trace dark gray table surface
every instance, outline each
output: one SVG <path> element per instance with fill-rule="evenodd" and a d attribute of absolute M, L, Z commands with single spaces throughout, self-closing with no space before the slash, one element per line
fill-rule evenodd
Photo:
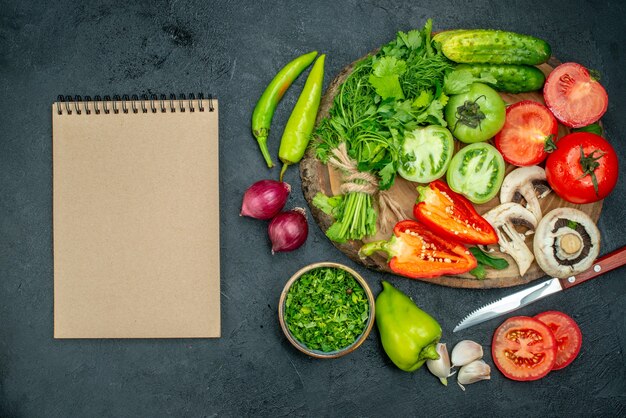
<path fill-rule="evenodd" d="M 561 61 L 576 61 L 600 71 L 611 101 L 604 119 L 606 133 L 624 164 L 626 153 L 626 85 L 623 66 L 626 56 L 626 7 L 622 1 L 536 1 L 528 2 L 404 1 L 236 2 L 232 1 L 82 2 L 32 2 L 3 0 L 0 9 L 0 414 L 5 417 L 307 416 L 624 416 L 626 401 L 626 270 L 622 269 L 517 312 L 525 316 L 556 308 L 576 318 L 585 337 L 579 357 L 572 365 L 537 382 L 518 383 L 505 378 L 493 367 L 491 381 L 468 386 L 464 393 L 453 382 L 445 388 L 424 369 L 410 374 L 396 369 L 383 352 L 376 329 L 361 348 L 342 359 L 321 361 L 305 357 L 289 345 L 277 324 L 277 303 L 282 286 L 291 274 L 308 263 L 329 260 L 346 263 L 363 274 L 377 294 L 381 279 L 389 280 L 440 321 L 448 347 L 463 339 L 477 340 L 489 351 L 497 320 L 452 335 L 452 328 L 469 310 L 511 292 L 506 289 L 484 290 L 453 289 L 367 271 L 337 251 L 311 219 L 309 241 L 295 253 L 270 255 L 264 222 L 238 217 L 242 193 L 253 181 L 278 175 L 265 168 L 250 132 L 250 117 L 255 101 L 277 70 L 296 55 L 315 49 L 327 53 L 326 84 L 343 66 L 394 37 L 396 31 L 421 27 L 429 16 L 437 29 L 465 27 L 499 28 L 546 38 Z M 222 339 L 179 340 L 53 340 L 52 335 L 53 283 L 51 209 L 51 104 L 59 94 L 187 93 L 200 91 L 211 92 L 221 99 L 220 136 Z M 606 201 L 599 223 L 604 253 L 626 244 L 625 175 Z M 280 135 L 304 78 L 286 95 L 275 116 L 269 149 L 276 154 Z M 288 206 L 304 206 L 298 170 L 292 167 L 285 179 L 294 186 Z M 485 360 L 493 366 L 490 353 Z"/>

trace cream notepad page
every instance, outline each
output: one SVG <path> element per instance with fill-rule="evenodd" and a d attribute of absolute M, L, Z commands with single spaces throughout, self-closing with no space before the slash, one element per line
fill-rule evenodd
<path fill-rule="evenodd" d="M 53 103 L 53 229 L 54 251 L 54 338 L 143 338 L 220 337 L 220 292 L 218 150 L 218 101 L 195 101 L 195 111 L 191 113 L 188 102 L 169 101 L 149 107 L 145 114 L 137 102 L 134 110 L 128 103 L 124 114 L 121 103 L 117 103 L 118 113 L 112 112 L 112 103 L 108 104 L 109 114 L 105 114 L 100 103 L 100 114 L 95 114 L 94 104 L 87 104 L 91 111 L 77 114 L 73 105 Z"/>

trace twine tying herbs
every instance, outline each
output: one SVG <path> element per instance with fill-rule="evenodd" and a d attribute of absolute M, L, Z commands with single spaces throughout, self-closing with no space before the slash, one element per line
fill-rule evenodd
<path fill-rule="evenodd" d="M 333 156 L 329 159 L 329 163 L 334 167 L 342 171 L 343 175 L 342 179 L 343 181 L 340 189 L 343 194 L 354 192 L 358 192 L 365 193 L 372 196 L 378 189 L 378 180 L 376 176 L 370 173 L 358 171 L 356 162 L 348 156 L 345 142 L 342 142 L 338 147 L 333 150 Z"/>
<path fill-rule="evenodd" d="M 389 225 L 393 225 L 398 221 L 408 218 L 402 209 L 394 200 L 387 190 L 379 191 L 378 177 L 368 172 L 362 172 L 358 170 L 356 162 L 348 155 L 345 142 L 341 142 L 338 147 L 333 150 L 333 154 L 328 161 L 331 166 L 342 171 L 342 183 L 340 190 L 342 194 L 355 193 L 363 193 L 373 196 L 378 190 L 379 224 L 382 232 L 389 232 Z"/>

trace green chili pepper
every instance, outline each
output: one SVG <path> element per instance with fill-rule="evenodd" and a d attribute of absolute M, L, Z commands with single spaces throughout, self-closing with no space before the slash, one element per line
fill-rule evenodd
<path fill-rule="evenodd" d="M 384 350 L 395 365 L 403 371 L 411 372 L 417 370 L 429 359 L 437 360 L 439 356 L 436 350 L 436 346 L 442 335 L 442 329 L 435 319 L 417 307 L 410 298 L 387 282 L 383 281 L 383 290 L 378 296 L 375 304 L 376 320 Z"/>
<path fill-rule="evenodd" d="M 286 125 L 281 141 L 279 151 L 279 158 L 284 164 L 280 174 L 281 181 L 288 166 L 299 162 L 302 158 L 309 142 L 315 123 L 317 113 L 321 98 L 324 72 L 324 67 L 325 55 L 320 55 L 313 66 L 300 96 L 294 108 Z"/>
<path fill-rule="evenodd" d="M 253 112 L 252 119 L 252 132 L 258 143 L 264 158 L 269 168 L 273 167 L 274 164 L 269 154 L 267 147 L 267 140 L 275 109 L 285 93 L 298 76 L 311 64 L 317 55 L 317 50 L 296 58 L 286 65 L 279 71 L 263 93 L 257 103 Z"/>

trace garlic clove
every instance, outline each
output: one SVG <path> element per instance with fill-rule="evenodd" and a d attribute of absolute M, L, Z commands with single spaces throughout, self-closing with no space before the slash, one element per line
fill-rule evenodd
<path fill-rule="evenodd" d="M 471 384 L 483 380 L 490 380 L 490 366 L 486 364 L 483 360 L 476 360 L 462 367 L 459 371 L 457 377 L 457 382 L 461 388 L 465 391 L 464 385 Z"/>
<path fill-rule="evenodd" d="M 439 378 L 443 385 L 447 386 L 447 377 L 451 376 L 450 370 L 451 368 L 449 355 L 445 343 L 438 343 L 436 347 L 437 354 L 439 355 L 439 359 L 435 360 L 427 360 L 426 363 L 428 370 L 434 375 Z"/>
<path fill-rule="evenodd" d="M 455 367 L 464 366 L 474 361 L 482 358 L 483 354 L 483 350 L 481 345 L 473 341 L 469 340 L 464 340 L 456 344 L 456 345 L 452 351 L 451 357 L 452 361 L 452 366 Z"/>

